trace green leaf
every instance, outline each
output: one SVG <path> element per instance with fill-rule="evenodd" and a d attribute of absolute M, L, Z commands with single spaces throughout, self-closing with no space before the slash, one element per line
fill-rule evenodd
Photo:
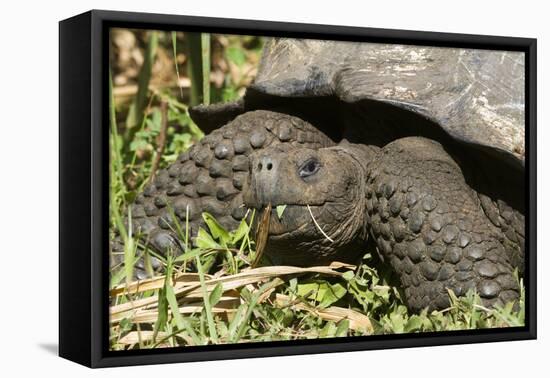
<path fill-rule="evenodd" d="M 241 320 L 247 309 L 247 305 L 246 303 L 242 303 L 238 308 L 231 323 L 229 327 L 228 333 L 228 337 L 231 341 L 235 340 L 236 333 L 239 325 L 241 322 Z"/>
<path fill-rule="evenodd" d="M 146 150 L 150 144 L 145 140 L 141 139 L 134 139 L 130 144 L 129 149 L 130 147 L 130 151 Z"/>
<path fill-rule="evenodd" d="M 246 56 L 243 50 L 239 47 L 232 46 L 228 48 L 227 47 L 226 54 L 227 58 L 233 63 L 240 67 L 246 62 Z"/>
<path fill-rule="evenodd" d="M 211 214 L 204 212 L 202 216 L 210 231 L 210 233 L 214 239 L 218 240 L 222 246 L 225 246 L 232 241 L 229 233 L 224 227 L 220 225 L 217 221 Z"/>
<path fill-rule="evenodd" d="M 197 233 L 196 243 L 198 248 L 211 249 L 217 249 L 221 247 L 217 242 L 215 242 L 213 238 L 203 228 L 199 228 L 198 235 Z"/>
<path fill-rule="evenodd" d="M 408 333 L 408 332 L 419 331 L 422 329 L 423 322 L 422 318 L 417 315 L 412 315 L 408 320 L 405 326 L 404 331 Z"/>
<path fill-rule="evenodd" d="M 205 251 L 200 248 L 196 248 L 191 250 L 190 251 L 178 256 L 174 259 L 174 263 L 177 263 L 184 262 L 191 259 L 204 253 L 204 252 Z"/>
<path fill-rule="evenodd" d="M 218 332 L 220 337 L 225 338 L 228 336 L 228 330 L 229 332 L 228 326 L 229 325 L 224 322 L 217 322 Z"/>
<path fill-rule="evenodd" d="M 133 324 L 129 319 L 125 318 L 121 320 L 119 324 L 120 324 L 121 330 L 124 332 L 130 331 L 133 325 Z"/>
<path fill-rule="evenodd" d="M 222 95 L 222 102 L 228 102 L 233 101 L 239 98 L 239 94 L 237 90 L 235 88 L 231 87 L 227 88 L 223 88 Z"/>
<path fill-rule="evenodd" d="M 178 329 L 183 330 L 185 329 L 185 325 L 181 314 L 179 308 L 175 294 L 172 286 L 170 283 L 166 283 L 165 288 L 166 298 L 170 308 L 172 315 L 176 322 Z M 168 280 L 168 277 L 165 279 Z"/>
<path fill-rule="evenodd" d="M 321 285 L 317 282 L 308 282 L 306 283 L 302 283 L 297 285 L 297 291 L 296 289 L 297 295 L 304 297 L 310 293 L 316 294 L 315 293 L 319 290 L 320 286 Z"/>
<path fill-rule="evenodd" d="M 166 296 L 166 291 L 165 286 L 159 290 L 158 297 L 158 315 L 157 320 L 154 327 L 155 337 L 158 332 L 164 330 L 167 322 L 168 316 L 168 302 Z"/>
<path fill-rule="evenodd" d="M 235 245 L 245 237 L 249 232 L 250 228 L 244 218 L 240 223 L 239 226 L 235 232 L 233 233 L 231 242 L 234 246 Z"/>
<path fill-rule="evenodd" d="M 339 283 L 335 283 L 337 284 L 329 285 L 320 303 L 320 307 L 327 307 L 334 303 L 344 296 L 347 291 L 344 286 Z"/>
<path fill-rule="evenodd" d="M 155 136 L 159 134 L 162 126 L 162 114 L 159 108 L 154 108 L 150 116 L 146 118 L 146 123 L 150 130 L 146 135 L 155 135 Z"/>
<path fill-rule="evenodd" d="M 292 293 L 296 293 L 298 281 L 296 277 L 295 276 L 294 278 L 290 279 L 289 284 L 289 288 Z"/>
<path fill-rule="evenodd" d="M 403 333 L 404 331 L 404 320 L 403 316 L 399 313 L 392 313 L 390 314 L 390 318 L 392 329 L 393 333 Z"/>
<path fill-rule="evenodd" d="M 349 328 L 349 320 L 347 319 L 342 319 L 338 324 L 335 334 L 336 337 L 340 337 L 347 336 L 347 335 Z"/>
<path fill-rule="evenodd" d="M 288 205 L 278 205 L 276 208 L 277 215 L 279 219 L 282 219 L 282 216 L 287 206 Z"/>
<path fill-rule="evenodd" d="M 305 296 L 309 293 L 313 292 L 313 297 L 317 303 L 318 302 L 320 307 L 327 307 L 336 302 L 346 294 L 347 290 L 343 285 L 339 283 L 331 284 L 327 282 L 323 281 L 314 281 L 308 283 L 298 284 L 297 289 L 297 294 L 300 296 Z"/>
<path fill-rule="evenodd" d="M 319 333 L 319 337 L 322 338 L 332 337 L 336 334 L 337 328 L 336 324 L 332 321 L 328 321 L 322 329 L 321 329 Z"/>
<path fill-rule="evenodd" d="M 341 276 L 347 281 L 351 281 L 355 276 L 354 272 L 350 270 L 351 271 L 347 271 Z"/>
<path fill-rule="evenodd" d="M 283 326 L 287 327 L 291 326 L 292 323 L 295 318 L 295 312 L 292 310 L 288 308 L 284 309 L 283 308 L 283 312 L 284 316 L 282 320 L 282 322 Z"/>
<path fill-rule="evenodd" d="M 209 298 L 209 302 L 211 307 L 215 306 L 219 301 L 223 293 L 223 285 L 220 283 L 218 283 L 210 294 Z"/>
<path fill-rule="evenodd" d="M 179 154 L 185 151 L 192 146 L 193 142 L 191 134 L 187 133 L 181 134 L 175 134 L 173 137 L 171 142 L 168 147 L 167 152 L 162 158 L 166 161 L 170 161 L 170 163 L 174 162 L 177 158 Z"/>

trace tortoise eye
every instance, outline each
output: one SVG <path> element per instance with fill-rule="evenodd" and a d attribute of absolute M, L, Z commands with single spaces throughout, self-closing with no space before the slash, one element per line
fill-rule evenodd
<path fill-rule="evenodd" d="M 316 173 L 319 169 L 321 165 L 320 164 L 316 159 L 310 159 L 307 161 L 300 167 L 299 172 L 299 176 L 302 178 L 308 177 Z"/>

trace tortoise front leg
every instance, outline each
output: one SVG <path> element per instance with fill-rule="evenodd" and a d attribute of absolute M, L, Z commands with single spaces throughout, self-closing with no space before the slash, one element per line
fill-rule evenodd
<path fill-rule="evenodd" d="M 519 298 L 519 287 L 513 275 L 513 269 L 503 243 L 504 236 L 501 230 L 494 226 L 484 213 L 480 205 L 478 196 L 466 183 L 460 168 L 438 142 L 418 137 L 407 137 L 393 142 L 381 149 L 378 157 L 370 164 L 367 185 L 367 217 L 371 231 L 383 260 L 389 262 L 400 278 L 409 308 L 416 312 L 424 308 L 441 309 L 449 305 L 448 289 L 452 289 L 457 296 L 463 295 L 470 289 L 476 289 L 486 306 L 502 305 Z"/>

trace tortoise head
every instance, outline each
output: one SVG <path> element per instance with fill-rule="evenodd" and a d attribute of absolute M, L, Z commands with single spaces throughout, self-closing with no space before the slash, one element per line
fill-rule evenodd
<path fill-rule="evenodd" d="M 251 156 L 250 173 L 250 180 L 244 192 L 244 204 L 250 208 L 263 209 L 270 204 L 272 208 L 268 233 L 269 237 L 265 252 L 274 263 L 296 265 L 324 264 L 333 261 L 353 261 L 361 251 L 360 247 L 366 239 L 365 186 L 367 151 L 362 147 L 345 146 L 326 148 L 316 150 L 292 146 L 285 144 L 264 149 Z M 282 214 L 276 211 L 284 207 Z M 345 249 L 347 254 L 343 255 Z"/>

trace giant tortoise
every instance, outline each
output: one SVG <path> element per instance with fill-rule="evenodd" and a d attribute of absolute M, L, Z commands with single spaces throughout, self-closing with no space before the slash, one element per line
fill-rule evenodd
<path fill-rule="evenodd" d="M 524 58 L 522 53 L 469 49 L 290 39 L 270 39 L 265 47 L 257 77 L 240 101 L 192 108 L 191 117 L 208 134 L 168 168 L 161 170 L 131 206 L 132 222 L 149 246 L 162 253 L 170 249 L 182 251 L 185 245 L 175 236 L 172 212 L 188 224 L 192 240 L 202 223 L 202 212 L 210 212 L 225 228 L 236 228 L 250 207 L 258 209 L 287 205 L 281 217 L 271 216 L 266 254 L 276 264 L 297 265 L 327 264 L 334 260 L 356 262 L 369 244 L 377 250 L 380 262 L 390 267 L 400 281 L 408 308 L 414 311 L 445 308 L 449 303 L 449 289 L 459 296 L 474 288 L 488 307 L 518 300 L 520 290 L 513 271 L 524 267 Z M 142 262 L 137 264 L 138 277 L 145 277 Z M 160 262 L 154 259 L 152 268 L 159 268 Z M 113 250 L 121 250 L 115 239 Z M 114 252 L 113 263 L 121 262 Z"/>

